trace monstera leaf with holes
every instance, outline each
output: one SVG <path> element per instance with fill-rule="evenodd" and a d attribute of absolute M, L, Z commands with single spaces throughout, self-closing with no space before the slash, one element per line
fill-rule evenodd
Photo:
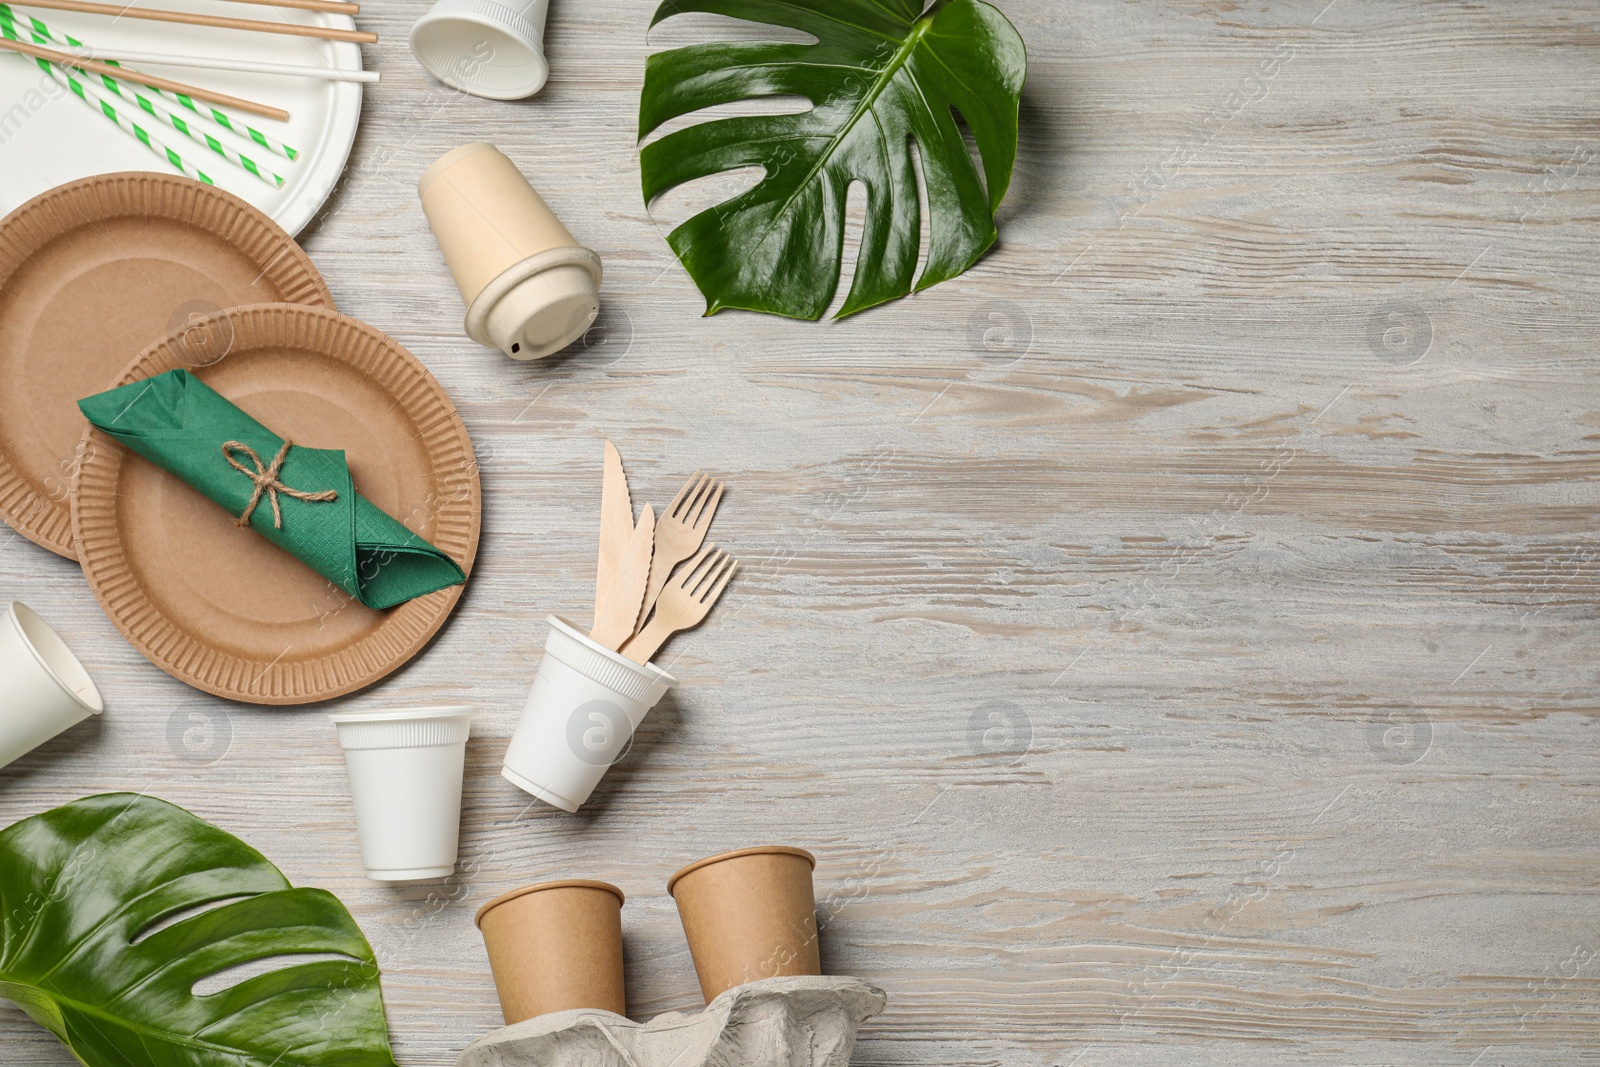
<path fill-rule="evenodd" d="M 824 314 L 840 283 L 847 190 L 858 180 L 866 189 L 866 218 L 853 284 L 839 316 L 849 315 L 957 276 L 974 264 L 998 238 L 994 215 L 1008 189 L 1017 151 L 1019 102 L 1026 71 L 1026 51 L 1018 32 L 997 9 L 978 0 L 918 0 L 665 0 L 651 26 L 680 13 L 703 12 L 805 31 L 817 43 L 731 42 L 701 44 L 657 54 L 648 59 L 640 110 L 640 139 L 674 119 L 705 108 L 764 97 L 800 96 L 813 105 L 804 113 L 730 118 L 693 125 L 648 144 L 640 156 L 646 205 L 664 192 L 696 179 L 747 167 L 764 167 L 764 178 L 751 190 L 690 219 L 671 233 L 669 242 L 709 302 L 707 315 L 732 307 L 816 320 Z M 912 143 L 920 159 L 929 208 L 931 240 L 920 277 L 921 212 Z M 956 118 L 970 128 L 982 160 L 981 178 Z"/>
<path fill-rule="evenodd" d="M 259 852 L 172 804 L 145 796 L 113 794 L 84 799 L 15 824 L 0 833 L 0 993 L 54 1033 L 88 1067 L 393 1067 L 374 954 L 352 918 L 336 898 L 324 891 L 292 887 Z M 285 965 L 201 996 L 193 992 L 196 983 L 239 965 L 280 958 Z M 335 954 L 341 959 L 294 963 L 294 955 Z M 230 898 L 242 898 L 162 925 L 163 921 Z"/>

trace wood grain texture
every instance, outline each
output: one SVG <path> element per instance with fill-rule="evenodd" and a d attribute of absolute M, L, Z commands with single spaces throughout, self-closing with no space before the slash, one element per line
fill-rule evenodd
<path fill-rule="evenodd" d="M 301 883 L 340 893 L 377 947 L 400 1062 L 441 1067 L 500 1019 L 472 911 L 496 893 L 533 880 L 585 876 L 623 886 L 633 1015 L 697 1006 L 696 981 L 664 882 L 685 861 L 744 844 L 795 843 L 818 853 L 825 967 L 882 984 L 891 1007 L 865 1029 L 856 1062 L 869 1065 L 1524 1064 L 1600 1062 L 1600 763 L 1596 760 L 1600 475 L 1599 8 L 1592 2 L 1003 0 L 1031 49 L 1022 154 L 998 249 L 967 276 L 848 322 L 811 325 L 729 312 L 711 319 L 640 202 L 633 121 L 646 50 L 694 37 L 668 24 L 645 42 L 649 2 L 555 0 L 546 92 L 521 105 L 462 98 L 432 83 L 404 50 L 420 0 L 364 12 L 379 70 L 348 178 L 305 241 L 343 310 L 388 331 L 430 365 L 457 402 L 478 445 L 486 500 L 483 549 L 460 612 L 417 663 L 339 708 L 460 699 L 482 705 L 469 760 L 461 874 L 442 886 L 392 889 L 362 879 L 340 753 L 322 709 L 272 712 L 223 703 L 172 682 L 121 642 L 70 565 L 15 537 L 0 546 L 0 590 L 38 608 L 82 652 L 110 703 L 105 717 L 0 772 L 0 822 L 101 790 L 146 789 L 246 837 Z M 665 654 L 681 681 L 580 816 L 529 803 L 496 774 L 553 612 L 589 622 L 603 437 L 622 448 L 638 502 L 662 504 L 700 466 L 730 483 L 712 537 L 746 564 L 715 616 Z M 459 303 L 413 190 L 427 162 L 475 138 L 498 142 L 607 267 L 601 328 L 564 356 L 520 366 L 463 338 Z M 0 1065 L 68 1065 L 67 1053 L 10 1007 L 0 1009 Z"/>

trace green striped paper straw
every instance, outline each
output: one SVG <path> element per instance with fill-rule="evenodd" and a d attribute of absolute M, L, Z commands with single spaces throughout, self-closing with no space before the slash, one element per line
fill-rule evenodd
<path fill-rule="evenodd" d="M 297 150 L 265 134 L 244 122 L 231 119 L 228 115 L 208 104 L 199 104 L 186 95 L 159 90 L 162 95 L 170 98 L 197 114 L 207 117 L 232 133 L 245 138 L 291 161 L 295 161 L 299 154 Z M 108 65 L 119 66 L 116 61 L 107 61 Z"/>
<path fill-rule="evenodd" d="M 285 181 L 283 177 L 259 165 L 249 157 L 237 152 L 217 139 L 194 128 L 164 105 L 130 89 L 125 91 L 118 81 L 102 75 L 101 80 L 107 89 L 125 99 L 131 94 L 138 106 L 153 116 L 163 120 L 175 129 L 273 187 L 281 187 Z"/>
<path fill-rule="evenodd" d="M 235 120 L 217 108 L 194 100 L 188 96 L 146 86 L 152 92 L 218 125 L 236 136 L 256 144 L 290 161 L 296 161 L 299 151 L 258 130 L 242 120 Z M 76 48 L 87 48 L 83 43 L 65 34 L 58 36 L 41 20 L 30 14 L 27 19 L 34 33 L 45 38 L 38 43 L 64 44 Z M 21 20 L 6 3 L 0 3 L 0 15 Z M 117 60 L 103 60 L 108 66 L 121 67 Z M 108 86 L 123 96 L 121 90 L 107 82 Z"/>
<path fill-rule="evenodd" d="M 45 59 L 34 60 L 43 71 L 139 141 L 182 173 L 207 185 L 216 184 L 209 176 L 190 164 L 179 154 L 122 113 L 112 104 L 67 72 L 59 70 Z M 0 33 L 11 40 L 18 40 L 14 26 L 9 19 L 0 20 Z"/>

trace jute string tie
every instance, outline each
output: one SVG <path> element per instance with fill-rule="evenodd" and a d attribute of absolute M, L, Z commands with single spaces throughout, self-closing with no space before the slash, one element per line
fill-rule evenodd
<path fill-rule="evenodd" d="M 254 483 L 254 491 L 249 502 L 235 524 L 242 528 L 249 525 L 252 514 L 265 494 L 269 499 L 273 510 L 275 528 L 282 529 L 282 517 L 278 496 L 280 492 L 296 499 L 308 502 L 327 502 L 337 500 L 337 491 L 332 490 L 310 493 L 294 489 L 283 483 L 279 477 L 286 457 L 293 444 L 286 439 L 271 464 L 266 466 L 254 449 L 240 441 L 228 441 L 222 445 L 222 451 L 228 463 Z M 233 456 L 236 451 L 254 463 L 254 472 Z"/>

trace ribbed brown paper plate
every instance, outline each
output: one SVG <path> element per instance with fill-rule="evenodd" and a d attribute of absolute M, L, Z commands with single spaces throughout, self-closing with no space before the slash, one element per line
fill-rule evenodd
<path fill-rule="evenodd" d="M 34 198 L 0 221 L 0 414 L 0 517 L 23 535 L 59 555 L 73 558 L 68 497 L 76 446 L 85 425 L 74 401 L 100 391 L 143 349 L 201 316 L 242 304 L 285 302 L 333 308 L 326 284 L 301 248 L 265 214 L 230 194 L 177 175 L 122 173 L 77 180 Z"/>
<path fill-rule="evenodd" d="M 353 692 L 381 679 L 418 653 L 443 624 L 464 591 L 461 585 L 438 591 L 382 612 L 367 608 L 252 530 L 235 528 L 233 516 L 188 485 L 92 429 L 83 434 L 72 492 L 72 523 L 84 572 L 107 615 L 134 646 L 154 664 L 197 689 L 242 702 L 283 705 L 309 703 Z M 346 450 L 356 490 L 471 571 L 480 533 L 482 497 L 472 442 L 449 396 L 423 365 L 395 341 L 370 326 L 330 311 L 278 303 L 231 309 L 202 324 L 207 336 L 228 340 L 202 360 L 180 334 L 145 350 L 108 388 L 184 367 L 265 426 L 299 446 Z"/>

